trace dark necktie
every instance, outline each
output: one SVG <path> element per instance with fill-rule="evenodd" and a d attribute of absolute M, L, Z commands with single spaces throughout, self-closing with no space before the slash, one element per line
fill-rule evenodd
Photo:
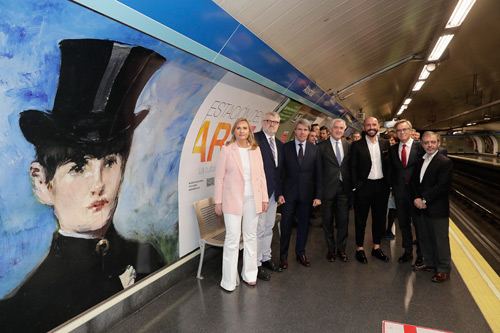
<path fill-rule="evenodd" d="M 303 160 L 304 154 L 302 145 L 304 144 L 300 143 L 299 142 L 300 149 L 299 147 L 298 160 L 299 164 L 301 164 Z"/>

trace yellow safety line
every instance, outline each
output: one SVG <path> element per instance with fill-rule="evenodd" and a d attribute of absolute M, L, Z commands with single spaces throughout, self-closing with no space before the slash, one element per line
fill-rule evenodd
<path fill-rule="evenodd" d="M 450 244 L 453 262 L 458 271 L 476 302 L 493 332 L 500 332 L 500 278 L 486 261 L 458 228 L 450 218 Z"/>

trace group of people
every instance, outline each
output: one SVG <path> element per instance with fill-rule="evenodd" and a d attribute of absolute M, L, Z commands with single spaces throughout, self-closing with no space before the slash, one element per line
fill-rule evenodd
<path fill-rule="evenodd" d="M 308 268 L 311 264 L 306 255 L 306 247 L 311 209 L 320 206 L 327 249 L 326 258 L 329 262 L 349 260 L 346 250 L 351 199 L 354 195 L 356 261 L 365 264 L 369 263 L 364 249 L 366 222 L 371 209 L 373 246 L 370 255 L 387 263 L 390 259 L 380 248 L 381 240 L 386 233 L 386 216 L 389 197 L 393 197 L 402 236 L 403 253 L 397 262 L 402 263 L 412 261 L 414 240 L 412 229 L 413 222 L 417 240 L 417 258 L 412 268 L 416 271 L 435 271 L 431 281 L 444 282 L 448 280 L 451 267 L 451 258 L 448 235 L 449 200 L 448 195 L 452 177 L 452 162 L 444 154 L 439 152 L 440 136 L 433 132 L 424 132 L 421 142 L 411 137 L 412 126 L 408 120 L 400 120 L 395 125 L 395 135 L 391 141 L 378 135 L 380 126 L 376 118 L 370 117 L 364 121 L 362 137 L 351 140 L 343 140 L 346 127 L 345 120 L 335 119 L 330 129 L 321 127 L 319 141 L 308 120 L 298 119 L 295 125 L 295 139 L 284 144 L 275 137 L 280 121 L 279 113 L 267 112 L 262 122 L 262 130 L 253 134 L 248 120 L 241 118 L 235 122 L 232 129 L 232 139 L 222 148 L 217 167 L 215 183 L 215 213 L 224 216 L 227 231 L 223 254 L 223 270 L 221 286 L 225 291 L 233 291 L 238 284 L 238 264 L 239 244 L 242 230 L 244 248 L 242 278 L 248 285 L 256 285 L 257 279 L 268 281 L 271 277 L 267 271 L 281 272 L 289 267 L 288 256 L 293 223 L 297 217 L 295 252 L 297 262 Z M 271 245 L 278 203 L 282 205 L 281 212 L 279 265 L 272 260 Z"/>

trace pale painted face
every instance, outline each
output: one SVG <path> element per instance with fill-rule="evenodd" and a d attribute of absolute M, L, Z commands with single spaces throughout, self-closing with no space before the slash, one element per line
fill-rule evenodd
<path fill-rule="evenodd" d="M 262 122 L 262 130 L 269 136 L 274 136 L 279 126 L 279 120 L 277 117 L 273 117 L 272 115 L 267 114 Z"/>
<path fill-rule="evenodd" d="M 84 233 L 90 233 L 102 229 L 111 219 L 117 204 L 120 185 L 122 177 L 122 166 L 123 162 L 121 156 L 117 154 L 112 154 L 101 159 L 91 158 L 85 159 L 86 164 L 79 166 L 72 161 L 58 167 L 53 178 L 50 182 L 49 188 L 51 193 L 52 204 L 61 229 L 65 231 Z"/>
<path fill-rule="evenodd" d="M 295 135 L 296 137 L 299 142 L 305 142 L 308 137 L 309 132 L 310 132 L 308 127 L 302 124 L 298 123 L 296 126 L 295 131 L 294 129 Z"/>
<path fill-rule="evenodd" d="M 344 123 L 340 121 L 337 121 L 333 123 L 332 127 L 331 132 L 333 139 L 337 141 L 341 139 L 345 131 L 345 127 Z"/>
<path fill-rule="evenodd" d="M 440 143 L 437 138 L 437 135 L 434 135 L 430 134 L 432 135 L 427 135 L 423 138 L 422 143 L 422 145 L 424 149 L 429 156 L 435 153 L 438 148 L 440 145 Z"/>

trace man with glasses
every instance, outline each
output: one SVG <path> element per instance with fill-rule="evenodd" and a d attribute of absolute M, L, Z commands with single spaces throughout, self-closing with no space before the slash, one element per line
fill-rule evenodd
<path fill-rule="evenodd" d="M 271 246 L 273 235 L 273 228 L 275 223 L 277 207 L 277 201 L 281 193 L 281 183 L 280 179 L 283 162 L 283 155 L 282 151 L 283 145 L 281 141 L 276 139 L 275 135 L 280 123 L 280 117 L 278 113 L 274 112 L 267 112 L 262 123 L 262 130 L 253 134 L 259 145 L 263 160 L 269 198 L 268 210 L 259 215 L 257 238 L 258 246 L 257 244 L 258 277 L 260 280 L 269 281 L 271 277 L 266 271 L 264 267 L 272 271 L 281 272 L 281 268 L 273 262 L 271 255 Z"/>
<path fill-rule="evenodd" d="M 400 142 L 401 143 L 391 146 L 389 155 L 390 165 L 390 182 L 395 200 L 399 226 L 401 231 L 402 239 L 402 246 L 405 252 L 399 257 L 398 262 L 401 263 L 407 262 L 413 259 L 413 236 L 411 222 L 415 221 L 416 211 L 409 189 L 409 184 L 416 165 L 417 163 L 425 153 L 420 143 L 411 138 L 412 126 L 408 120 L 401 120 L 395 123 L 395 129 Z M 415 264 L 422 264 L 422 256 L 417 241 L 417 257 Z M 416 225 L 415 230 L 418 238 L 418 233 Z"/>

